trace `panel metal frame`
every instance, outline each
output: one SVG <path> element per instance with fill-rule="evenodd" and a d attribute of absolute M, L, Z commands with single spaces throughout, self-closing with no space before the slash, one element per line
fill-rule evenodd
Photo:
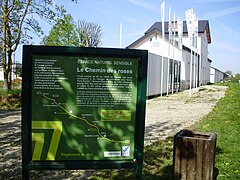
<path fill-rule="evenodd" d="M 146 96 L 147 72 L 148 51 L 144 50 L 127 49 L 105 48 L 68 47 L 61 47 L 26 45 L 23 48 L 23 71 L 22 94 L 22 179 L 29 179 L 29 171 L 34 170 L 63 170 L 68 169 L 100 169 L 123 168 L 136 168 L 136 178 L 141 179 L 143 156 L 144 140 L 145 118 Z M 37 55 L 52 56 L 79 56 L 100 57 L 123 58 L 131 58 L 138 61 L 137 95 L 136 116 L 136 120 L 134 134 L 135 132 L 134 153 L 134 158 L 131 160 L 102 160 L 66 161 L 40 161 L 38 162 L 32 161 L 32 141 L 31 137 L 32 129 L 31 125 L 32 121 L 31 119 L 32 107 L 32 83 L 33 70 L 32 57 Z"/>

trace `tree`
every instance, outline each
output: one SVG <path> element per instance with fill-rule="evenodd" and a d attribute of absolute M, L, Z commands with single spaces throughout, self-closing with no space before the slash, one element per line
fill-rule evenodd
<path fill-rule="evenodd" d="M 0 67 L 1 69 L 2 61 L 2 53 L 0 53 Z M 1 49 L 2 45 L 1 47 L 2 43 L 2 38 L 0 38 L 0 52 L 2 52 L 2 47 Z M 3 11 L 1 7 L 0 12 L 0 17 L 3 17 Z M 2 8 L 3 1 L 1 0 L 0 3 L 0 4 Z M 2 32 L 0 29 L 0 37 L 2 37 Z M 2 21 L 0 21 L 0 27 L 2 27 Z"/>
<path fill-rule="evenodd" d="M 230 77 L 234 76 L 233 75 L 232 71 L 230 70 L 225 71 L 225 73 Z"/>
<path fill-rule="evenodd" d="M 44 45 L 59 46 L 78 46 L 79 44 L 79 42 L 77 40 L 76 28 L 75 23 L 71 15 L 69 14 L 65 15 L 64 16 L 64 17 L 57 20 L 55 24 L 50 31 L 48 36 L 45 36 L 42 41 Z"/>
<path fill-rule="evenodd" d="M 238 82 L 239 84 L 240 78 L 240 74 L 238 73 L 233 76 L 230 76 L 226 78 L 225 77 L 225 81 Z"/>
<path fill-rule="evenodd" d="M 62 18 L 58 19 L 56 23 L 52 28 L 49 33 L 49 35 L 44 37 L 42 41 L 43 45 L 64 46 L 77 46 L 92 47 L 96 47 L 100 45 L 101 43 L 101 39 L 100 41 L 101 35 L 101 26 L 96 23 L 84 21 L 78 21 L 77 27 L 71 15 L 70 16 L 69 14 L 64 16 L 64 18 Z"/>
<path fill-rule="evenodd" d="M 240 79 L 240 73 L 236 73 L 238 74 L 235 74 L 235 79 L 236 77 L 239 81 Z"/>
<path fill-rule="evenodd" d="M 22 77 L 22 66 L 16 66 L 15 72 L 13 73 L 17 76 L 15 77 Z"/>
<path fill-rule="evenodd" d="M 96 23 L 93 22 L 81 21 L 80 20 L 78 21 L 77 30 L 80 46 L 95 47 L 101 45 L 101 37 L 102 33 L 101 26 Z"/>
<path fill-rule="evenodd" d="M 53 0 L 1 0 L 0 20 L 1 44 L 1 51 L 2 65 L 4 73 L 4 85 L 6 89 L 11 89 L 11 82 L 12 76 L 11 78 L 12 64 L 12 56 L 13 52 L 15 52 L 17 48 L 20 43 L 27 44 L 32 37 L 30 32 L 34 33 L 40 37 L 43 33 L 43 32 L 38 21 L 35 19 L 36 15 L 42 19 L 50 23 L 54 21 L 57 17 L 61 16 L 65 12 L 62 6 L 53 6 Z"/>

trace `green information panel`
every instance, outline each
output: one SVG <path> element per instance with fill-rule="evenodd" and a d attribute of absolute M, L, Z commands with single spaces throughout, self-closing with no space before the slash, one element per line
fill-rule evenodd
<path fill-rule="evenodd" d="M 23 46 L 23 73 L 22 96 L 22 139 L 23 179 L 29 179 L 29 170 L 70 169 L 88 169 L 111 168 L 136 168 L 136 177 L 139 179 L 141 175 L 143 156 L 146 91 L 147 59 L 148 55 L 147 51 L 127 49 L 99 48 L 63 47 L 34 46 Z"/>
<path fill-rule="evenodd" d="M 137 82 L 138 68 L 138 63 L 137 59 L 119 58 L 74 57 L 68 56 L 33 56 L 32 63 L 32 69 L 33 73 L 32 80 L 32 161 L 45 160 L 94 160 L 133 159 L 134 155 L 134 133 L 136 117 Z"/>

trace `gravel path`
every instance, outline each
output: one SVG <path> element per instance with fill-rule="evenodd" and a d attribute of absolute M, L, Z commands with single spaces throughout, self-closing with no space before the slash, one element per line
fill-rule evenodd
<path fill-rule="evenodd" d="M 201 87 L 186 91 L 171 95 L 157 98 L 151 100 L 147 100 L 146 109 L 145 137 L 145 144 L 150 144 L 150 143 L 174 134 L 181 129 L 189 127 L 201 119 L 201 118 L 209 113 L 215 105 L 218 100 L 224 97 L 227 87 L 223 86 L 201 86 Z"/>
<path fill-rule="evenodd" d="M 189 90 L 171 95 L 152 99 L 147 101 L 146 107 L 145 140 L 146 145 L 158 140 L 174 134 L 181 129 L 191 126 L 210 112 L 218 100 L 224 96 L 227 87 L 219 86 L 202 86 L 202 87 L 191 90 L 191 94 Z M 21 179 L 21 111 L 0 111 L 0 179 Z M 74 170 L 72 171 L 55 171 L 31 172 L 33 179 L 39 179 L 39 174 L 42 176 L 40 179 L 49 179 L 49 177 L 55 177 L 58 179 L 85 179 L 93 173 L 92 169 L 86 172 L 82 170 Z"/>

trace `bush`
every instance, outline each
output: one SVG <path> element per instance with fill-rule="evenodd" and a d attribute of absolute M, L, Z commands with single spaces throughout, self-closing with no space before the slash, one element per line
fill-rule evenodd
<path fill-rule="evenodd" d="M 16 78 L 18 79 L 14 79 L 12 82 L 12 89 L 16 89 L 20 90 L 22 85 L 22 79 L 20 78 Z M 0 89 L 3 89 L 4 85 L 4 81 L 0 81 Z"/>
<path fill-rule="evenodd" d="M 237 74 L 233 77 L 229 77 L 224 79 L 224 81 L 237 82 L 238 83 L 240 79 L 240 74 Z"/>
<path fill-rule="evenodd" d="M 10 109 L 19 109 L 21 106 L 21 90 L 19 89 L 9 90 L 11 91 L 0 89 L 0 109 L 5 109 L 3 110 Z"/>

